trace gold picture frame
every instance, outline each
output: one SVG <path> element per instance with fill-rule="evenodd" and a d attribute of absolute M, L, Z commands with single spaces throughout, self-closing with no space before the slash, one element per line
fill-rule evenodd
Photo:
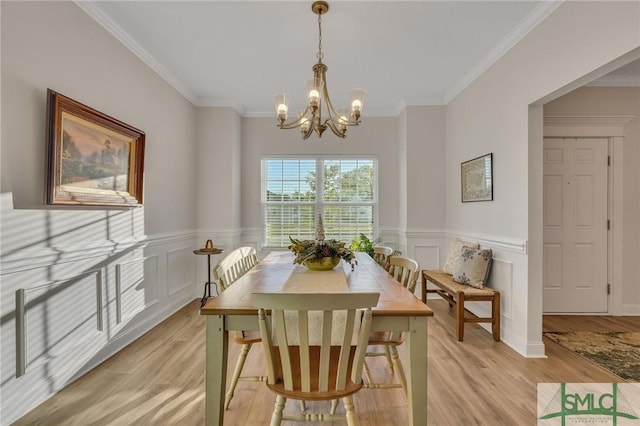
<path fill-rule="evenodd" d="M 145 133 L 129 125 L 49 89 L 47 93 L 47 142 L 46 187 L 45 204 L 50 205 L 87 206 L 141 206 L 143 202 L 143 177 L 145 138 Z"/>
<path fill-rule="evenodd" d="M 461 192 L 462 202 L 493 201 L 493 181 L 492 158 L 492 152 L 465 162 L 461 163 Z"/>

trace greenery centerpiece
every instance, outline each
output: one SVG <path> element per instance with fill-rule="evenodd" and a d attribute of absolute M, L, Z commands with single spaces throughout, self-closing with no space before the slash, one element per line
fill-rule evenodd
<path fill-rule="evenodd" d="M 289 237 L 291 242 L 288 248 L 295 254 L 294 263 L 301 264 L 312 270 L 331 270 L 343 259 L 351 264 L 352 268 L 356 262 L 354 253 L 349 249 L 345 247 L 346 243 L 332 239 L 325 241 L 324 229 L 321 215 L 319 215 L 316 230 L 316 240 L 300 240 Z"/>
<path fill-rule="evenodd" d="M 372 241 L 364 234 L 360 232 L 359 236 L 355 237 L 352 241 L 350 249 L 354 251 L 366 252 L 369 256 L 374 257 L 374 245 Z"/>

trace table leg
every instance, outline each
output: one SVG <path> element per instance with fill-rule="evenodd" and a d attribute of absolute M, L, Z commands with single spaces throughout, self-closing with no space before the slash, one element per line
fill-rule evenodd
<path fill-rule="evenodd" d="M 223 425 L 224 415 L 224 404 L 226 384 L 226 379 L 228 352 L 228 333 L 224 329 L 225 318 L 221 315 L 211 315 L 206 317 L 206 360 L 205 397 L 205 424 L 208 426 L 219 426 Z"/>
<path fill-rule="evenodd" d="M 409 425 L 422 426 L 427 424 L 427 316 L 420 316 L 418 317 L 410 317 L 410 327 L 407 338 L 406 345 L 406 352 L 407 362 L 404 364 L 409 367 L 406 373 L 407 379 L 407 395 L 409 406 Z"/>

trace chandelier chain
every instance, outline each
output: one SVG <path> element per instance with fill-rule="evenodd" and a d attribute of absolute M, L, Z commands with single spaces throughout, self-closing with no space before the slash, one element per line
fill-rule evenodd
<path fill-rule="evenodd" d="M 321 61 L 323 57 L 322 48 L 322 38 L 321 17 L 321 13 L 319 13 L 318 16 L 318 35 L 319 33 L 318 40 L 318 49 L 317 58 Z"/>

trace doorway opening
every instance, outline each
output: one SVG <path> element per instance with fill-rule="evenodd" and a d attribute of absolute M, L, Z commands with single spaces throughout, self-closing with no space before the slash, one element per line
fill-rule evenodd
<path fill-rule="evenodd" d="M 609 170 L 611 166 L 608 138 L 545 137 L 543 143 L 543 313 L 604 314 L 609 314 L 609 236 L 610 223 Z"/>

